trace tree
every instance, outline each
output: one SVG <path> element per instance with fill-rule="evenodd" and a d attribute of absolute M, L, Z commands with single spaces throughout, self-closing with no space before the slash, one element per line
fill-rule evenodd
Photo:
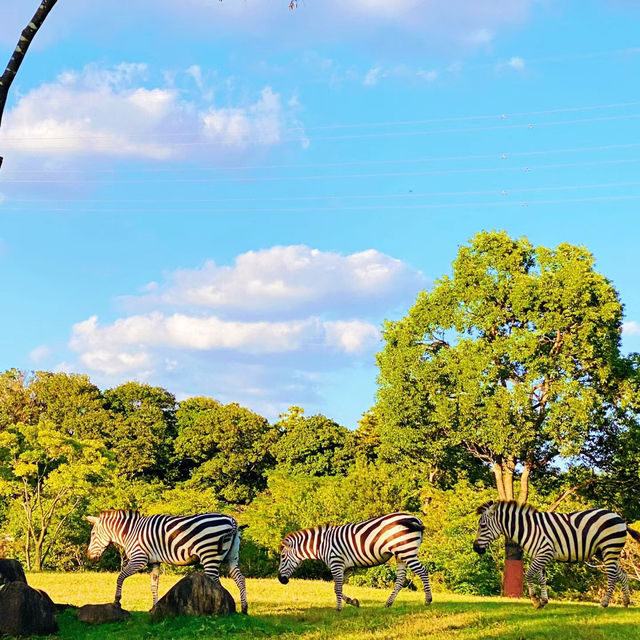
<path fill-rule="evenodd" d="M 343 449 L 349 435 L 349 430 L 321 414 L 305 417 L 303 408 L 292 406 L 288 413 L 280 416 L 280 420 L 276 425 L 282 434 L 274 450 L 278 468 L 287 473 L 294 475 L 327 476 L 344 472 L 348 463 L 343 454 Z"/>
<path fill-rule="evenodd" d="M 453 275 L 438 279 L 431 292 L 422 292 L 406 318 L 384 324 L 385 347 L 377 358 L 380 371 L 377 409 L 383 420 L 386 444 L 403 456 L 418 456 L 431 465 L 439 465 L 449 447 L 465 450 L 492 470 L 499 498 L 527 501 L 531 471 L 543 468 L 559 456 L 569 458 L 580 455 L 592 442 L 595 431 L 603 431 L 616 414 L 619 386 L 628 368 L 619 351 L 622 306 L 611 283 L 594 269 L 594 258 L 585 248 L 563 244 L 554 249 L 533 246 L 524 238 L 513 240 L 504 232 L 479 233 L 460 250 L 453 264 Z"/>
<path fill-rule="evenodd" d="M 0 76 L 0 126 L 9 91 L 29 47 L 34 37 L 55 4 L 58 0 L 42 0 L 37 10 L 28 25 L 23 29 L 22 33 L 10 60 L 2 76 Z M 3 159 L 0 155 L 0 166 L 1 168 Z"/>
<path fill-rule="evenodd" d="M 39 415 L 48 418 L 67 434 L 83 438 L 102 438 L 108 430 L 111 417 L 106 408 L 106 402 L 100 390 L 93 384 L 86 375 L 38 371 L 31 380 L 28 390 L 33 400 L 35 409 Z"/>
<path fill-rule="evenodd" d="M 106 440 L 114 454 L 119 472 L 130 478 L 156 478 L 163 479 L 172 473 L 170 466 L 172 442 L 176 434 L 176 401 L 174 396 L 165 389 L 135 382 L 128 382 L 104 392 L 107 407 L 111 414 L 112 418 Z"/>
<path fill-rule="evenodd" d="M 278 438 L 278 432 L 265 418 L 235 403 L 224 405 L 210 398 L 196 397 L 181 402 L 177 414 L 177 434 L 174 447 L 182 472 L 191 474 L 190 486 L 213 488 L 219 499 L 231 503 L 247 503 L 266 486 L 265 472 L 274 466 L 273 447 Z"/>
<path fill-rule="evenodd" d="M 95 493 L 96 489 L 108 476 L 110 465 L 103 442 L 99 440 L 82 440 L 68 435 L 49 419 L 41 418 L 36 424 L 29 424 L 22 422 L 11 425 L 0 433 L 0 460 L 2 464 L 2 473 L 0 477 L 0 493 L 14 500 L 13 525 L 19 527 L 24 538 L 24 552 L 27 568 L 41 570 L 53 545 L 57 542 L 67 520 Z"/>

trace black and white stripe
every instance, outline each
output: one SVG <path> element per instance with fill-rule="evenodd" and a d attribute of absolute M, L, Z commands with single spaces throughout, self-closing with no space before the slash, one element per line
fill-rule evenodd
<path fill-rule="evenodd" d="M 98 517 L 86 516 L 93 525 L 88 553 L 90 559 L 98 559 L 112 541 L 122 548 L 128 562 L 118 576 L 115 598 L 116 603 L 120 602 L 123 582 L 129 576 L 149 565 L 151 569 L 151 586 L 154 606 L 157 601 L 160 562 L 175 565 L 189 565 L 200 561 L 206 574 L 215 581 L 219 582 L 219 566 L 223 564 L 229 566 L 229 575 L 236 583 L 240 591 L 242 612 L 247 613 L 245 580 L 238 566 L 238 556 L 240 537 L 237 521 L 229 516 L 213 513 L 185 516 L 167 516 L 157 515 L 146 517 L 130 510 L 102 511 Z"/>
<path fill-rule="evenodd" d="M 417 557 L 422 538 L 424 527 L 418 517 L 405 513 L 393 513 L 357 523 L 338 526 L 320 526 L 290 533 L 283 538 L 278 578 L 285 585 L 298 566 L 304 559 L 319 559 L 325 562 L 331 571 L 334 580 L 338 611 L 342 610 L 342 601 L 359 607 L 359 601 L 343 595 L 344 570 L 351 567 L 368 567 L 384 563 L 394 556 L 397 562 L 397 579 L 393 590 L 385 605 L 390 606 L 405 583 L 407 567 L 421 578 L 424 586 L 425 604 L 429 605 L 432 599 L 428 573 Z"/>
<path fill-rule="evenodd" d="M 601 602 L 602 607 L 608 606 L 615 584 L 620 581 L 624 594 L 624 605 L 628 607 L 629 601 L 628 579 L 617 561 L 626 541 L 627 532 L 640 541 L 640 533 L 629 528 L 619 515 L 603 509 L 591 509 L 564 514 L 540 512 L 528 505 L 521 505 L 514 501 L 489 501 L 477 509 L 480 519 L 474 550 L 480 554 L 484 553 L 491 542 L 502 535 L 520 545 L 531 558 L 531 565 L 526 575 L 530 596 L 537 607 L 543 607 L 548 601 L 545 572 L 545 565 L 553 559 L 563 562 L 576 562 L 587 561 L 597 554 L 601 556 L 608 579 L 607 590 Z M 536 576 L 540 581 L 540 599 L 537 598 L 533 582 Z"/>

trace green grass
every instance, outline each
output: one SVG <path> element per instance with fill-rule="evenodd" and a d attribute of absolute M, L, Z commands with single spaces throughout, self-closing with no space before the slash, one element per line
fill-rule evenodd
<path fill-rule="evenodd" d="M 437 593 L 430 608 L 423 607 L 421 594 L 402 590 L 392 609 L 383 608 L 388 592 L 368 588 L 347 586 L 346 593 L 360 600 L 361 608 L 346 607 L 340 614 L 335 611 L 332 583 L 294 580 L 284 587 L 275 580 L 247 579 L 250 616 L 235 615 L 222 618 L 179 618 L 152 625 L 148 616 L 151 600 L 148 574 L 139 574 L 126 580 L 123 593 L 123 607 L 133 613 L 129 622 L 92 627 L 77 623 L 73 609 L 59 615 L 60 638 L 77 640 L 192 639 L 204 640 L 223 638 L 238 640 L 258 639 L 309 640 L 337 639 L 344 640 L 406 640 L 420 638 L 440 640 L 491 639 L 626 640 L 640 639 L 640 607 L 625 609 L 615 605 L 604 611 L 594 603 L 551 602 L 543 611 L 534 610 L 528 601 L 502 598 L 486 598 Z M 43 573 L 28 575 L 29 584 L 48 592 L 55 602 L 79 605 L 112 601 L 116 574 L 80 573 Z M 178 580 L 179 576 L 161 576 L 161 596 Z M 223 580 L 225 586 L 237 600 L 237 589 L 233 583 Z"/>

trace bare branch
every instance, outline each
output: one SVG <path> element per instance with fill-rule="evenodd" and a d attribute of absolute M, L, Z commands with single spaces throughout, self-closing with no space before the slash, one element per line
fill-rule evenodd
<path fill-rule="evenodd" d="M 58 0 L 42 0 L 30 23 L 24 28 L 11 58 L 2 76 L 0 76 L 0 126 L 10 87 L 21 65 L 25 55 L 34 37 L 55 4 Z M 2 158 L 0 155 L 0 168 L 2 165 Z"/>

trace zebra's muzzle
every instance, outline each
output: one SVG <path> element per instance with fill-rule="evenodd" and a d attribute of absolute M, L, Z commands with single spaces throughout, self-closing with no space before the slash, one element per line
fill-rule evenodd
<path fill-rule="evenodd" d="M 289 582 L 289 578 L 282 575 L 283 574 L 278 574 L 278 579 L 281 584 L 285 585 Z"/>
<path fill-rule="evenodd" d="M 482 547 L 476 542 L 474 542 L 473 547 L 473 549 L 477 554 L 482 555 L 486 552 L 486 548 Z"/>

